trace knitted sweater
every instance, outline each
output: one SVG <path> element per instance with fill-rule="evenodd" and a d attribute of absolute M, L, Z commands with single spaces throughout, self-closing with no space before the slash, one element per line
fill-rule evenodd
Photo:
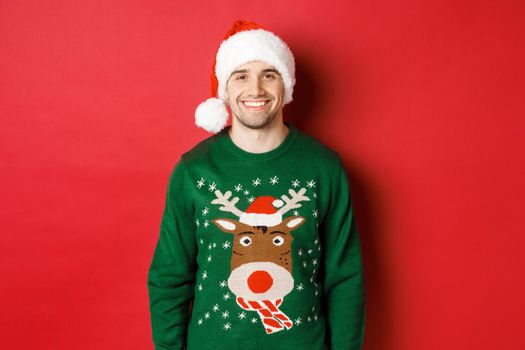
<path fill-rule="evenodd" d="M 362 348 L 365 319 L 365 293 L 360 244 L 347 177 L 338 154 L 285 121 L 289 131 L 283 142 L 271 151 L 260 153 L 250 153 L 240 148 L 231 140 L 227 128 L 201 142 L 181 157 L 170 176 L 159 237 L 148 274 L 148 283 L 153 339 L 156 350 L 175 349 L 199 350 L 220 348 L 249 350 L 256 349 L 358 350 Z"/>

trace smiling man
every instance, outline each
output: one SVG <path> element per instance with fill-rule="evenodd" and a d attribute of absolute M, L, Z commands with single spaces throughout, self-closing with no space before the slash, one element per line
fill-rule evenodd
<path fill-rule="evenodd" d="M 230 107 L 233 114 L 239 123 L 246 128 L 259 129 L 263 129 L 274 124 L 282 124 L 282 113 L 284 89 L 284 84 L 278 71 L 274 69 L 271 65 L 258 61 L 254 61 L 243 65 L 233 72 L 227 83 L 228 101 Z"/>
<path fill-rule="evenodd" d="M 232 126 L 229 130 L 230 137 L 240 147 L 250 152 L 259 153 L 270 150 L 279 144 L 289 131 L 283 121 L 283 106 L 284 84 L 280 74 L 273 66 L 259 61 L 253 61 L 240 66 L 231 75 L 227 83 L 227 101 L 234 119 Z"/>
<path fill-rule="evenodd" d="M 362 348 L 365 325 L 365 291 L 360 242 L 350 192 L 350 185 L 339 154 L 283 119 L 283 106 L 292 101 L 295 78 L 295 62 L 289 47 L 276 35 L 249 21 L 237 21 L 221 43 L 216 55 L 212 75 L 212 97 L 198 105 L 195 116 L 197 125 L 214 134 L 183 154 L 175 166 L 169 180 L 159 237 L 148 274 L 148 281 L 153 339 L 156 350 L 178 349 L 197 350 L 222 348 L 247 350 L 264 349 L 358 350 Z M 231 126 L 225 126 L 231 113 Z"/>

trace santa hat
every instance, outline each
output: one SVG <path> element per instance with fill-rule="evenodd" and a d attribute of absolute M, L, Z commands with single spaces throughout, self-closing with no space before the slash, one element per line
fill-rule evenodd
<path fill-rule="evenodd" d="M 268 227 L 277 225 L 282 222 L 282 213 L 276 211 L 276 208 L 280 208 L 284 205 L 283 201 L 272 196 L 260 196 L 255 199 L 243 214 L 241 214 L 239 221 L 251 226 L 266 226 Z"/>
<path fill-rule="evenodd" d="M 195 114 L 195 124 L 212 133 L 217 133 L 225 127 L 229 116 L 225 102 L 227 98 L 226 86 L 229 78 L 233 71 L 242 65 L 254 61 L 260 61 L 273 66 L 280 74 L 284 83 L 284 94 L 283 103 L 286 104 L 292 101 L 293 90 L 295 83 L 295 64 L 293 54 L 285 42 L 274 34 L 264 29 L 256 23 L 249 21 L 236 21 L 222 42 L 217 52 L 212 69 L 211 80 L 211 91 L 212 97 L 201 103 L 197 108 Z"/>

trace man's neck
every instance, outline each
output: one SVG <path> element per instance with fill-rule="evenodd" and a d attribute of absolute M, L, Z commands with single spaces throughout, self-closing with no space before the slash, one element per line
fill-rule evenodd
<path fill-rule="evenodd" d="M 285 139 L 289 131 L 288 127 L 283 122 L 281 118 L 275 122 L 262 129 L 251 129 L 239 123 L 234 120 L 231 127 L 228 131 L 230 137 L 236 146 L 250 153 L 262 153 L 270 151 L 278 147 Z"/>

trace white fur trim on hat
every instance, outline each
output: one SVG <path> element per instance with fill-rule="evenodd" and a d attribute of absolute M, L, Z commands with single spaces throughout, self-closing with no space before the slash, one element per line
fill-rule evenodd
<path fill-rule="evenodd" d="M 218 97 L 226 101 L 227 97 L 226 87 L 227 82 L 233 71 L 243 64 L 254 61 L 260 61 L 273 66 L 280 73 L 284 83 L 285 89 L 283 103 L 286 104 L 292 101 L 293 90 L 295 83 L 295 64 L 293 55 L 290 49 L 281 39 L 271 32 L 261 29 L 257 29 L 238 32 L 222 42 L 217 53 L 216 60 L 215 72 L 218 82 Z"/>
<path fill-rule="evenodd" d="M 223 100 L 216 98 L 210 98 L 205 101 L 199 104 L 196 110 L 195 115 L 195 121 L 196 125 L 212 133 L 216 133 L 223 129 L 226 125 L 228 118 L 229 114 L 226 108 L 226 106 Z"/>
<path fill-rule="evenodd" d="M 252 213 L 248 213 L 244 212 L 239 219 L 240 222 L 253 226 L 268 226 L 268 227 L 277 225 L 282 222 L 282 213 L 278 212 L 271 214 Z"/>

